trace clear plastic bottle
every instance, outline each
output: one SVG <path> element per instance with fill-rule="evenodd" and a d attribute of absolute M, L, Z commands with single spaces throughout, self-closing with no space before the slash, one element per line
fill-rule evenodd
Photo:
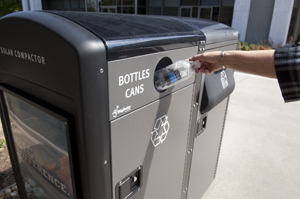
<path fill-rule="evenodd" d="M 155 72 L 154 77 L 154 84 L 156 88 L 158 91 L 162 91 L 179 83 L 182 82 L 191 77 L 194 72 L 195 67 L 196 68 L 200 68 L 200 66 L 201 66 L 199 61 L 191 62 L 188 60 L 180 60 L 159 70 Z"/>

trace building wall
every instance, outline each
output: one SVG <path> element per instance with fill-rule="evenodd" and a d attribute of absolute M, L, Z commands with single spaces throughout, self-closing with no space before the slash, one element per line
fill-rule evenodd
<path fill-rule="evenodd" d="M 22 0 L 22 3 L 23 11 L 41 10 L 42 10 L 42 4 L 41 0 Z"/>
<path fill-rule="evenodd" d="M 247 30 L 246 38 L 245 40 L 249 43 L 266 43 L 269 38 L 270 29 L 272 18 L 275 0 L 251 0 L 251 3 L 249 16 Z"/>
<path fill-rule="evenodd" d="M 293 38 L 296 39 L 300 33 L 300 1 L 299 3 L 297 13 L 297 19 L 296 17 L 295 27 L 294 31 Z"/>
<path fill-rule="evenodd" d="M 270 31 L 269 35 L 269 39 L 273 41 L 274 42 L 274 46 L 272 47 L 278 47 L 276 46 L 284 45 L 286 42 L 288 32 L 291 18 L 294 1 L 295 0 L 276 0 L 275 2 L 273 14 Z"/>
<path fill-rule="evenodd" d="M 210 18 L 216 21 L 220 21 L 229 25 L 240 32 L 240 41 L 244 41 L 260 43 L 260 42 L 268 39 L 274 41 L 274 47 L 277 47 L 280 43 L 285 45 L 291 18 L 294 0 L 201 0 L 203 1 L 195 0 L 131 0 L 135 2 L 134 5 L 122 5 L 122 7 L 116 5 L 112 8 L 113 5 L 102 5 L 101 12 L 117 12 L 133 14 L 160 14 L 174 16 L 182 15 L 183 8 L 191 14 L 192 17 L 208 18 L 200 13 L 209 10 L 214 13 L 215 9 L 219 12 L 215 18 L 213 14 L 211 14 Z M 24 11 L 33 10 L 42 10 L 44 5 L 48 9 L 61 10 L 56 8 L 56 1 L 42 0 L 22 0 L 23 8 Z M 80 0 L 80 5 L 75 9 L 73 3 L 69 3 L 70 9 L 63 3 L 63 10 L 87 10 L 86 0 Z M 96 2 L 95 7 L 100 0 L 91 0 L 91 2 Z M 98 6 L 93 10 L 98 11 Z M 271 5 L 270 2 L 275 2 L 275 3 Z M 272 6 L 263 6 L 269 4 Z M 229 23 L 232 17 L 232 23 Z M 60 1 L 62 2 L 70 2 L 68 1 Z M 118 1 L 110 1 L 114 3 Z M 208 4 L 210 8 L 206 7 Z M 234 7 L 232 7 L 234 1 Z"/>
<path fill-rule="evenodd" d="M 233 18 L 232 23 L 232 27 L 240 32 L 240 41 L 245 41 L 247 30 L 249 16 L 250 10 L 251 0 L 235 0 Z"/>
<path fill-rule="evenodd" d="M 240 32 L 240 41 L 259 43 L 262 41 L 267 39 L 273 41 L 274 44 L 273 47 L 277 47 L 279 45 L 285 45 L 287 36 L 288 33 L 294 0 L 275 0 L 271 0 L 274 2 L 274 6 L 268 5 L 272 1 L 266 0 L 261 1 L 257 0 L 235 0 L 234 11 L 233 16 L 232 27 Z M 253 38 L 257 38 L 255 42 Z M 254 4 L 250 3 L 254 2 Z"/>
<path fill-rule="evenodd" d="M 289 30 L 289 32 L 287 38 L 288 42 L 292 40 L 293 38 L 294 42 L 300 33 L 300 0 L 295 0 L 294 3 L 293 10 L 292 14 L 291 19 Z"/>

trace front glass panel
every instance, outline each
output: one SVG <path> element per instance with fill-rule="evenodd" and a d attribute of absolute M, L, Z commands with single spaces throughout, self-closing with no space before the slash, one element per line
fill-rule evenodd
<path fill-rule="evenodd" d="M 18 98 L 5 92 L 5 98 L 7 106 L 15 149 L 18 157 L 19 165 L 27 193 L 31 193 L 34 198 L 57 199 L 72 199 L 74 198 L 69 158 L 67 139 L 67 129 L 64 121 L 53 116 Z"/>

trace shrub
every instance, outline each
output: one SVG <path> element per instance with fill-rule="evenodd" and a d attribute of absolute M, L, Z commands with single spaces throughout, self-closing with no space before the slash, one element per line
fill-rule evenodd
<path fill-rule="evenodd" d="M 268 50 L 272 49 L 272 43 L 274 42 L 270 41 L 265 41 L 264 45 L 261 41 L 261 44 L 255 44 L 251 43 L 249 44 L 246 42 L 240 42 L 239 45 L 239 50 L 251 51 L 252 50 Z"/>
<path fill-rule="evenodd" d="M 4 138 L 0 138 L 0 153 L 3 149 L 3 147 L 5 144 L 6 143 Z"/>

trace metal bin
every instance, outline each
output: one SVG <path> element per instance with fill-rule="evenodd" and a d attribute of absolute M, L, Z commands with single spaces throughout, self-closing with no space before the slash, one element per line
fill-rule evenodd
<path fill-rule="evenodd" d="M 172 63 L 209 50 L 235 50 L 238 40 L 238 32 L 222 24 L 209 21 L 184 18 L 79 12 L 47 11 L 13 13 L 0 19 L 0 81 L 1 117 L 20 197 L 26 199 L 29 192 L 40 198 L 55 199 L 97 199 L 146 199 L 161 198 L 178 199 L 182 198 L 199 199 L 214 178 L 218 159 L 229 94 L 232 90 L 216 100 L 209 98 L 210 84 L 222 86 L 225 82 L 224 71 L 217 73 L 213 83 L 206 83 L 204 75 L 196 74 L 187 80 L 160 93 L 156 90 L 153 83 L 153 75 L 155 71 Z M 209 110 L 200 112 L 201 104 L 205 101 L 209 104 L 214 101 Z M 36 190 L 42 190 L 38 196 Z M 206 92 L 207 99 L 202 98 Z M 223 73 L 223 81 L 219 76 Z"/>

